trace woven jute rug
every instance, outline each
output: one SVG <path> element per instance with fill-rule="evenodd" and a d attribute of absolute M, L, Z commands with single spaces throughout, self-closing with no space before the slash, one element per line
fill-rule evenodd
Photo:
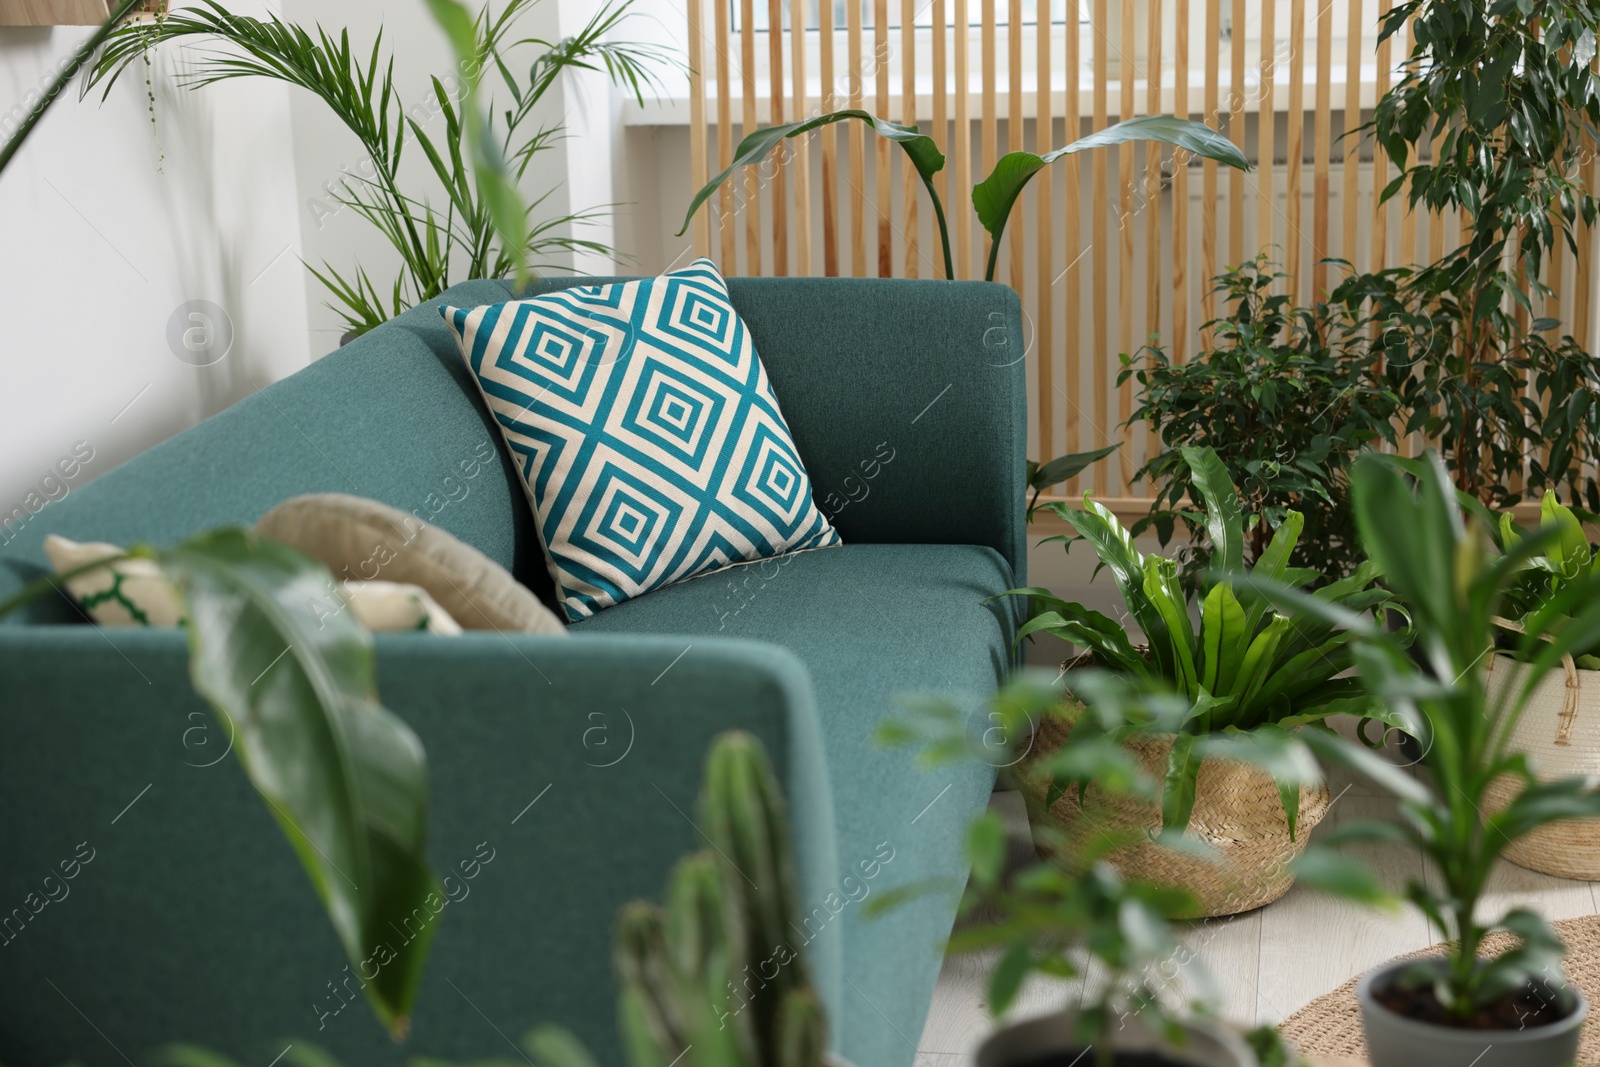
<path fill-rule="evenodd" d="M 1282 1023 L 1279 1031 L 1307 1057 L 1347 1057 L 1359 1062 L 1367 1056 L 1356 992 L 1357 979 L 1352 979 L 1337 989 L 1310 1002 Z M 1564 970 L 1569 980 L 1593 1003 L 1600 1003 L 1600 915 L 1556 921 L 1552 925 L 1568 949 Z M 1582 1029 L 1577 1063 L 1586 1067 L 1600 1066 L 1600 1027 L 1591 1016 Z M 1497 955 L 1516 945 L 1515 937 L 1499 932 L 1484 939 L 1485 954 Z M 1414 958 L 1443 953 L 1440 945 L 1398 958 Z"/>

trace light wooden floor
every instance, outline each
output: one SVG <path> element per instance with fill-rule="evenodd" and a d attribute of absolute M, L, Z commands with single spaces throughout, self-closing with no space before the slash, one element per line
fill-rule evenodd
<path fill-rule="evenodd" d="M 1277 1023 L 1309 1001 L 1383 961 L 1437 941 L 1414 911 L 1383 915 L 1298 887 L 1273 904 L 1245 915 L 1189 924 L 1181 938 L 1194 957 L 1183 976 L 1193 990 L 1202 966 L 1210 974 L 1224 1018 L 1247 1025 Z M 946 959 L 919 1047 L 918 1067 L 969 1067 L 977 1047 L 992 1028 L 985 1002 L 985 987 L 994 956 L 976 955 Z M 1600 883 L 1573 882 L 1503 864 L 1492 878 L 1486 913 L 1497 915 L 1517 905 L 1533 905 L 1552 921 L 1600 912 Z M 1330 783 L 1336 799 L 1318 832 L 1338 826 L 1341 821 L 1393 815 L 1393 801 L 1366 783 L 1342 777 Z M 1420 857 L 1397 845 L 1361 846 L 1358 851 L 1394 886 L 1423 870 Z M 1065 983 L 1036 981 L 1025 988 L 1010 1019 L 1049 1013 L 1069 1001 L 1075 991 Z M 1005 815 L 1018 851 L 1025 850 L 1026 820 L 1019 793 L 996 793 L 991 806 Z"/>

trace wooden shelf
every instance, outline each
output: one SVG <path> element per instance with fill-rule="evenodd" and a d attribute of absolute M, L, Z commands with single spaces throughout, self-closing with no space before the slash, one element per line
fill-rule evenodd
<path fill-rule="evenodd" d="M 0 27 L 39 26 L 101 25 L 110 14 L 107 0 L 0 0 Z M 156 14 L 157 4 L 146 2 L 147 11 L 135 11 L 131 18 L 148 17 Z"/>

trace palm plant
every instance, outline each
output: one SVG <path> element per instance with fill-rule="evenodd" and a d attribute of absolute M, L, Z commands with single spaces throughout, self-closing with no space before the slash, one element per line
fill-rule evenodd
<path fill-rule="evenodd" d="M 611 255 L 609 246 L 575 236 L 572 231 L 595 218 L 596 212 L 539 215 L 548 192 L 524 206 L 514 192 L 536 160 L 559 140 L 562 130 L 534 118 L 541 102 L 566 70 L 601 70 L 638 99 L 659 86 L 651 66 L 667 57 L 662 48 L 608 40 L 627 18 L 633 0 L 608 0 L 576 34 L 555 42 L 516 36 L 516 24 L 536 0 L 509 0 L 497 14 L 487 5 L 471 16 L 452 0 L 429 0 L 458 53 L 469 99 L 460 99 L 437 77 L 424 107 L 437 110 L 446 123 L 441 137 L 429 133 L 395 87 L 393 57 L 385 57 L 381 29 L 368 49 L 354 50 L 347 31 L 335 35 L 317 25 L 312 32 L 273 15 L 263 20 L 229 13 L 217 0 L 200 0 L 200 6 L 171 13 L 152 30 L 124 27 L 110 34 L 85 90 L 102 85 L 104 94 L 153 41 L 200 39 L 224 45 L 221 50 L 200 52 L 181 84 L 193 89 L 236 78 L 267 77 L 302 88 L 319 97 L 358 141 L 372 173 L 351 175 L 334 198 L 380 232 L 399 259 L 400 269 L 391 285 L 377 283 L 363 266 L 313 268 L 351 332 L 363 333 L 410 306 L 432 298 L 461 278 L 505 276 L 549 264 L 547 257 L 580 249 Z M 438 187 L 420 192 L 401 183 L 401 162 L 411 142 L 425 157 Z M 501 117 L 498 131 L 476 105 L 482 73 L 498 76 L 504 99 L 483 98 L 481 108 Z"/>
<path fill-rule="evenodd" d="M 1419 850 L 1437 870 L 1437 880 L 1410 879 L 1404 895 L 1448 942 L 1444 966 L 1415 965 L 1401 981 L 1429 992 L 1449 1018 L 1460 1022 L 1537 981 L 1559 974 L 1560 942 L 1541 916 L 1520 907 L 1492 921 L 1477 915 L 1487 880 L 1499 857 L 1517 840 L 1553 820 L 1600 815 L 1600 793 L 1592 779 L 1537 780 L 1525 755 L 1510 748 L 1512 733 L 1531 692 L 1561 657 L 1600 641 L 1600 575 L 1575 571 L 1547 605 L 1526 615 L 1514 650 L 1526 663 L 1518 684 L 1493 697 L 1486 686 L 1485 665 L 1497 645 L 1496 619 L 1530 562 L 1563 540 L 1559 525 L 1549 525 L 1496 553 L 1488 526 L 1472 513 L 1464 516 L 1445 466 L 1432 452 L 1413 479 L 1384 457 L 1368 455 L 1357 462 L 1353 476 L 1355 510 L 1362 541 L 1381 575 L 1414 612 L 1415 654 L 1409 656 L 1392 634 L 1341 605 L 1270 582 L 1250 581 L 1250 587 L 1296 619 L 1360 638 L 1353 649 L 1361 681 L 1392 722 L 1419 740 L 1424 776 L 1416 777 L 1355 746 L 1310 732 L 1304 737 L 1321 756 L 1363 772 L 1399 797 L 1400 820 L 1342 826 L 1328 842 L 1365 839 L 1399 842 Z M 1379 897 L 1375 880 L 1351 869 L 1350 861 L 1314 850 L 1299 864 L 1299 877 L 1351 895 Z M 1486 812 L 1481 802 L 1491 783 L 1505 776 L 1521 787 L 1514 800 L 1498 811 Z M 1478 956 L 1485 935 L 1499 928 L 1514 934 L 1522 944 L 1494 960 Z"/>
<path fill-rule="evenodd" d="M 1085 648 L 1098 666 L 1176 690 L 1188 703 L 1188 713 L 1176 727 L 1162 794 L 1162 826 L 1182 831 L 1189 823 L 1200 765 L 1208 750 L 1244 738 L 1281 747 L 1286 731 L 1340 714 L 1371 715 L 1373 703 L 1357 679 L 1341 676 L 1353 665 L 1352 634 L 1313 618 L 1292 619 L 1273 610 L 1268 598 L 1235 580 L 1243 573 L 1298 589 L 1324 577 L 1314 570 L 1288 566 L 1303 527 L 1303 517 L 1291 508 L 1249 571 L 1244 566 L 1245 534 L 1239 496 L 1215 451 L 1189 446 L 1182 451 L 1196 489 L 1202 497 L 1215 570 L 1199 578 L 1194 613 L 1174 560 L 1138 552 L 1131 535 L 1109 510 L 1086 496 L 1082 511 L 1059 502 L 1045 505 L 1077 531 L 1051 540 L 1087 541 L 1115 582 L 1132 619 L 1144 633 L 1146 647 L 1136 646 L 1120 622 L 1037 587 L 1011 590 L 1002 595 L 1030 597 L 1033 610 L 1017 639 L 1044 632 Z M 1379 567 L 1366 562 L 1347 577 L 1321 585 L 1310 597 L 1346 613 L 1381 610 L 1395 604 L 1395 594 L 1375 585 Z M 1296 823 L 1302 775 L 1274 773 L 1292 834 Z M 1130 722 L 1121 728 L 1124 737 L 1144 728 Z"/>

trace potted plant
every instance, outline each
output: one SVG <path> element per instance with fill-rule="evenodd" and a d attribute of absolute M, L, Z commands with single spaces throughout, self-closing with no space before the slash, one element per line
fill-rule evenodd
<path fill-rule="evenodd" d="M 1148 478 L 1156 488 L 1151 514 L 1133 525 L 1135 535 L 1154 530 L 1164 548 L 1176 533 L 1188 533 L 1188 545 L 1178 552 L 1186 583 L 1191 586 L 1210 563 L 1204 519 L 1192 509 L 1195 488 L 1184 446 L 1213 448 L 1239 491 L 1244 517 L 1246 563 L 1258 560 L 1291 508 L 1302 515 L 1305 526 L 1289 563 L 1314 569 L 1330 580 L 1346 577 L 1363 561 L 1348 500 L 1349 468 L 1360 451 L 1380 441 L 1394 443 L 1399 400 L 1372 354 L 1372 333 L 1362 308 L 1330 299 L 1308 307 L 1293 306 L 1266 254 L 1219 275 L 1215 291 L 1229 310 L 1202 328 L 1211 341 L 1204 351 L 1181 363 L 1153 344 L 1125 361 L 1118 384 L 1137 379 L 1140 401 L 1128 424 L 1145 423 L 1162 446 L 1134 476 L 1135 483 Z"/>
<path fill-rule="evenodd" d="M 1033 612 L 1018 634 L 1048 633 L 1082 647 L 1096 665 L 1169 686 L 1189 702 L 1188 713 L 1171 731 L 1156 735 L 1128 722 L 1117 739 L 1164 781 L 1158 798 L 1125 797 L 1111 808 L 1120 826 L 1181 832 L 1216 846 L 1220 866 L 1138 837 L 1114 857 L 1125 873 L 1160 872 L 1193 890 L 1199 915 L 1235 914 L 1276 900 L 1293 884 L 1289 866 L 1330 803 L 1325 786 L 1308 785 L 1304 767 L 1291 760 L 1259 768 L 1236 758 L 1242 743 L 1282 747 L 1290 731 L 1337 714 L 1372 714 L 1372 702 L 1356 679 L 1343 676 L 1352 665 L 1349 635 L 1317 620 L 1290 621 L 1250 588 L 1237 587 L 1223 576 L 1244 572 L 1245 533 L 1239 497 L 1220 458 L 1212 449 L 1187 447 L 1181 451 L 1205 510 L 1205 525 L 1218 573 L 1200 575 L 1193 600 L 1183 587 L 1175 560 L 1139 553 L 1130 534 L 1107 509 L 1088 498 L 1080 511 L 1059 503 L 1047 505 L 1076 530 L 1076 538 L 1088 542 L 1115 581 L 1131 620 L 1144 633 L 1145 646 L 1136 646 L 1118 621 L 1038 588 L 1010 590 L 1007 595 L 1030 597 Z M 1325 576 L 1288 565 L 1304 524 L 1300 513 L 1290 509 L 1248 572 L 1299 588 Z M 1081 785 L 1094 779 L 1058 777 L 1023 788 L 1036 831 L 1079 819 Z M 1323 584 L 1312 596 L 1351 613 L 1385 608 L 1395 601 L 1392 593 L 1375 585 L 1376 567 L 1365 563 L 1345 578 Z M 1040 723 L 1025 762 L 1049 759 L 1075 728 L 1076 707 L 1068 703 Z"/>
<path fill-rule="evenodd" d="M 1415 657 L 1370 619 L 1276 583 L 1249 583 L 1292 616 L 1361 637 L 1353 649 L 1362 682 L 1392 721 L 1419 740 L 1421 776 L 1415 776 L 1359 748 L 1309 730 L 1304 739 L 1321 755 L 1361 770 L 1399 797 L 1400 820 L 1342 826 L 1336 838 L 1398 841 L 1419 850 L 1434 869 L 1434 878 L 1409 881 L 1404 895 L 1448 942 L 1444 956 L 1391 963 L 1364 976 L 1357 989 L 1373 1067 L 1539 1067 L 1572 1063 L 1588 1003 L 1560 977 L 1561 943 L 1541 916 L 1521 907 L 1493 920 L 1478 914 L 1486 881 L 1496 860 L 1526 835 L 1559 819 L 1600 815 L 1600 794 L 1592 777 L 1541 781 L 1514 742 L 1516 726 L 1534 690 L 1555 665 L 1600 637 L 1600 578 L 1591 573 L 1571 577 L 1558 602 L 1571 616 L 1548 608 L 1525 615 L 1513 649 L 1523 665 L 1515 686 L 1489 687 L 1484 666 L 1496 650 L 1498 618 L 1527 564 L 1562 539 L 1559 526 L 1546 527 L 1497 553 L 1485 524 L 1473 513 L 1464 517 L 1444 464 L 1432 453 L 1414 481 L 1382 456 L 1365 456 L 1353 472 L 1354 507 L 1363 544 L 1383 576 L 1414 612 Z M 1343 859 L 1317 851 L 1303 856 L 1297 874 L 1313 883 L 1369 899 L 1382 897 L 1371 874 L 1361 876 Z M 1504 929 L 1521 943 L 1496 959 L 1478 955 L 1485 934 Z M 1493 812 L 1482 802 L 1495 782 L 1503 778 L 1515 783 L 1509 803 Z"/>
<path fill-rule="evenodd" d="M 1144 830 L 1103 819 L 1104 834 L 1074 835 L 1047 828 L 1054 845 L 1052 861 L 1009 865 L 1006 831 L 993 812 L 975 818 L 966 836 L 971 869 L 948 950 L 952 953 L 987 952 L 995 959 L 987 987 L 988 1010 L 999 1019 L 1011 1008 L 1030 974 L 1077 980 L 1076 999 L 1056 1013 L 1000 1027 L 976 1052 L 977 1067 L 1114 1067 L 1242 1067 L 1288 1063 L 1271 1030 L 1247 1036 L 1213 1017 L 1206 1003 L 1189 1004 L 1170 980 L 1176 947 L 1168 916 L 1194 910 L 1189 892 L 1148 875 L 1129 877 L 1111 857 Z M 1046 760 L 1018 765 L 1022 779 L 1063 775 L 1093 777 L 1101 786 L 1084 798 L 1092 818 L 1125 797 L 1155 798 L 1161 783 L 1122 743 L 1129 722 L 1150 731 L 1173 730 L 1190 714 L 1191 701 L 1148 679 L 1091 669 L 1071 673 L 1062 681 L 1026 673 L 1006 686 L 991 703 L 983 751 L 971 751 L 963 712 L 943 699 L 908 701 L 908 715 L 890 721 L 878 734 L 885 744 L 921 744 L 926 763 L 974 757 L 986 760 L 1026 747 L 1032 726 L 1053 713 L 1070 688 L 1083 702 L 1072 736 Z M 873 911 L 893 907 L 901 898 L 938 887 L 923 884 L 868 904 Z M 1271 1054 L 1258 1060 L 1254 1045 Z"/>
<path fill-rule="evenodd" d="M 1600 558 L 1590 546 L 1579 518 L 1547 490 L 1541 504 L 1541 526 L 1557 531 L 1544 550 L 1528 558 L 1507 591 L 1498 624 L 1497 653 L 1489 660 L 1488 697 L 1492 701 L 1519 689 L 1526 675 L 1528 654 L 1518 650 L 1518 638 L 1527 625 L 1554 628 L 1569 626 L 1600 573 Z M 1511 745 L 1529 756 L 1532 770 L 1543 780 L 1600 773 L 1600 635 L 1563 655 L 1560 670 L 1552 670 L 1534 685 L 1512 729 Z M 1504 858 L 1530 869 L 1567 878 L 1600 880 L 1600 818 L 1561 821 L 1532 831 L 1507 847 Z M 1500 551 L 1511 552 L 1530 535 L 1507 513 L 1501 513 L 1494 527 Z M 1486 807 L 1498 810 L 1512 799 L 1519 783 L 1508 777 L 1493 782 L 1485 795 Z"/>
<path fill-rule="evenodd" d="M 1509 507 L 1529 492 L 1564 487 L 1570 498 L 1600 511 L 1600 487 L 1593 473 L 1600 454 L 1600 367 L 1550 313 L 1552 293 L 1542 276 L 1547 258 L 1579 243 L 1578 224 L 1594 225 L 1600 205 L 1573 163 L 1592 156 L 1600 109 L 1590 70 L 1600 11 L 1589 5 L 1511 3 L 1481 4 L 1466 0 L 1403 0 L 1383 10 L 1379 41 L 1409 32 L 1413 45 L 1395 85 L 1378 101 L 1365 130 L 1400 173 L 1379 193 L 1382 200 L 1404 195 L 1407 209 L 1426 208 L 1438 218 L 1462 217 L 1460 245 L 1433 263 L 1350 278 L 1345 295 L 1368 299 L 1385 372 L 1405 402 L 1404 430 L 1437 442 L 1458 487 L 1490 507 Z"/>

